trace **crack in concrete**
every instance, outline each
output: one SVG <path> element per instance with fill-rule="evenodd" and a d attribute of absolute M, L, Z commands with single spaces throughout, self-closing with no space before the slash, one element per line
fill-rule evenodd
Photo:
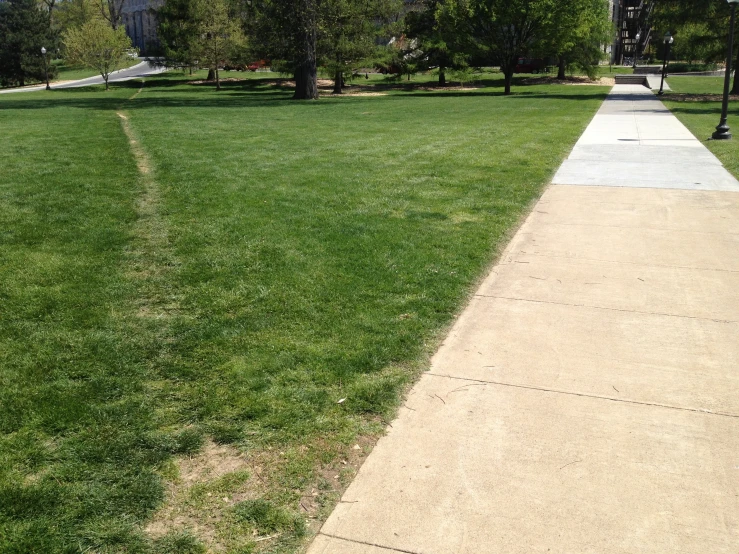
<path fill-rule="evenodd" d="M 739 414 L 733 414 L 702 409 L 682 407 L 658 403 L 616 398 L 607 396 L 588 394 L 556 389 L 552 389 L 531 385 L 515 384 L 496 381 L 491 381 L 428 372 L 424 374 L 434 377 L 445 378 L 476 383 L 486 384 L 544 392 L 604 400 L 616 402 L 669 409 L 696 413 L 700 414 L 739 419 Z"/>
<path fill-rule="evenodd" d="M 593 309 L 618 312 L 679 318 L 712 322 L 726 324 L 734 324 L 739 323 L 739 321 L 719 319 L 704 317 L 646 311 L 607 307 L 584 304 L 579 304 L 541 300 L 520 298 L 491 295 L 477 294 L 474 297 L 484 298 L 488 298 L 544 304 Z M 584 283 L 588 285 L 601 283 Z"/>
<path fill-rule="evenodd" d="M 370 546 L 381 549 L 393 552 L 399 552 L 405 554 L 424 554 L 422 552 L 395 548 L 381 545 L 379 544 L 352 539 L 350 539 L 322 532 L 319 532 L 319 534 L 330 538 L 363 545 Z"/>
<path fill-rule="evenodd" d="M 592 262 L 607 263 L 623 265 L 633 265 L 643 267 L 649 267 L 692 270 L 699 271 L 711 271 L 731 273 L 739 273 L 739 270 L 704 267 L 685 266 L 677 265 L 622 261 L 583 257 L 578 257 L 550 254 L 545 254 L 538 252 L 527 253 L 527 256 L 535 256 L 547 258 L 572 260 L 588 262 Z M 501 261 L 499 265 L 511 263 L 531 263 L 513 260 L 511 261 Z"/>
<path fill-rule="evenodd" d="M 642 230 L 655 231 L 669 233 L 689 233 L 713 235 L 733 237 L 739 235 L 739 232 L 732 233 L 728 232 L 708 231 L 698 230 L 676 229 L 642 226 L 632 226 L 614 225 L 590 223 L 577 223 L 555 222 L 548 222 L 541 219 L 538 223 L 542 225 L 573 227 L 586 227 L 609 228 L 629 230 Z"/>

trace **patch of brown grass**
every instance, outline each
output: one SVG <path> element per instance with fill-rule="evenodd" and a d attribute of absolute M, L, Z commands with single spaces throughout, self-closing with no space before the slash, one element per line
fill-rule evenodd
<path fill-rule="evenodd" d="M 670 92 L 666 99 L 682 102 L 723 102 L 723 94 L 699 94 L 677 93 Z M 739 101 L 739 95 L 729 95 L 729 101 Z"/>
<path fill-rule="evenodd" d="M 257 497 L 259 490 L 258 480 L 253 478 L 254 471 L 246 455 L 233 447 L 207 442 L 198 455 L 178 458 L 173 466 L 165 469 L 167 484 L 166 501 L 144 530 L 152 538 L 159 538 L 172 532 L 190 531 L 213 552 L 223 552 L 233 541 L 223 539 L 222 523 L 228 519 L 228 511 L 235 504 L 248 498 Z M 249 542 L 253 537 L 248 533 L 244 533 L 243 542 Z"/>

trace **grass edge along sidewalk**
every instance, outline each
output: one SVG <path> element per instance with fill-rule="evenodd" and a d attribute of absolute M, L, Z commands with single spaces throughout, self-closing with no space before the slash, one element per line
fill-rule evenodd
<path fill-rule="evenodd" d="M 594 114 L 607 88 L 523 85 L 516 96 L 503 98 L 498 85 L 466 92 L 391 91 L 384 96 L 326 99 L 311 104 L 289 103 L 290 92 L 263 81 L 228 83 L 221 94 L 177 76 L 154 78 L 132 102 L 138 84 L 116 87 L 109 95 L 94 89 L 17 95 L 0 99 L 0 119 L 8 137 L 2 159 L 13 178 L 0 187 L 2 279 L 0 445 L 0 551 L 95 552 L 294 552 L 302 548 L 395 411 L 404 388 L 424 369 L 425 361 L 493 257 Z M 129 139 L 145 154 L 146 172 L 131 152 Z"/>

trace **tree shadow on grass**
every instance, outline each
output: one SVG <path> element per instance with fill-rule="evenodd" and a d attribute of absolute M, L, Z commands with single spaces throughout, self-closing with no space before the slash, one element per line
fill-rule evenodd
<path fill-rule="evenodd" d="M 54 108 L 71 108 L 107 111 L 126 109 L 144 110 L 158 108 L 266 108 L 283 106 L 291 101 L 293 89 L 285 84 L 289 79 L 262 78 L 223 82 L 221 91 L 217 91 L 213 83 L 200 81 L 192 82 L 170 76 L 148 78 L 144 85 L 145 94 L 137 96 L 134 102 L 129 101 L 129 96 L 114 93 L 129 90 L 132 94 L 142 86 L 141 81 L 130 81 L 111 84 L 111 91 L 106 93 L 101 85 L 56 90 L 49 93 L 29 93 L 20 98 L 0 98 L 0 110 L 34 110 Z M 360 92 L 377 92 L 389 94 L 371 99 L 375 101 L 398 99 L 410 96 L 429 98 L 442 97 L 446 98 L 495 97 L 503 96 L 499 78 L 485 81 L 489 86 L 474 90 L 456 91 L 447 87 L 441 90 L 435 90 L 427 85 L 386 83 L 356 88 Z M 602 100 L 607 93 L 590 92 L 583 94 L 573 90 L 571 95 L 558 91 L 550 93 L 541 90 L 542 85 L 536 90 L 517 90 L 507 98 L 526 99 Z M 295 102 L 296 105 L 323 105 L 346 102 L 352 98 L 351 94 L 340 96 L 322 96 L 319 102 Z M 356 99 L 367 100 L 366 96 L 355 96 Z"/>

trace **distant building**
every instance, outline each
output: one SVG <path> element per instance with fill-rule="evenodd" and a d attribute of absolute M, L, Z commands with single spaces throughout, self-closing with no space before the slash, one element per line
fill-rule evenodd
<path fill-rule="evenodd" d="M 612 20 L 616 28 L 616 35 L 613 45 L 610 50 L 611 58 L 611 63 L 621 65 L 627 59 L 633 60 L 634 55 L 641 56 L 647 49 L 650 43 L 652 32 L 649 20 L 654 6 L 653 2 L 649 0 L 609 0 Z"/>
<path fill-rule="evenodd" d="M 122 23 L 125 27 L 126 31 L 132 42 L 134 47 L 137 47 L 142 55 L 146 55 L 158 47 L 156 10 L 162 5 L 164 0 L 124 0 L 122 11 Z"/>

